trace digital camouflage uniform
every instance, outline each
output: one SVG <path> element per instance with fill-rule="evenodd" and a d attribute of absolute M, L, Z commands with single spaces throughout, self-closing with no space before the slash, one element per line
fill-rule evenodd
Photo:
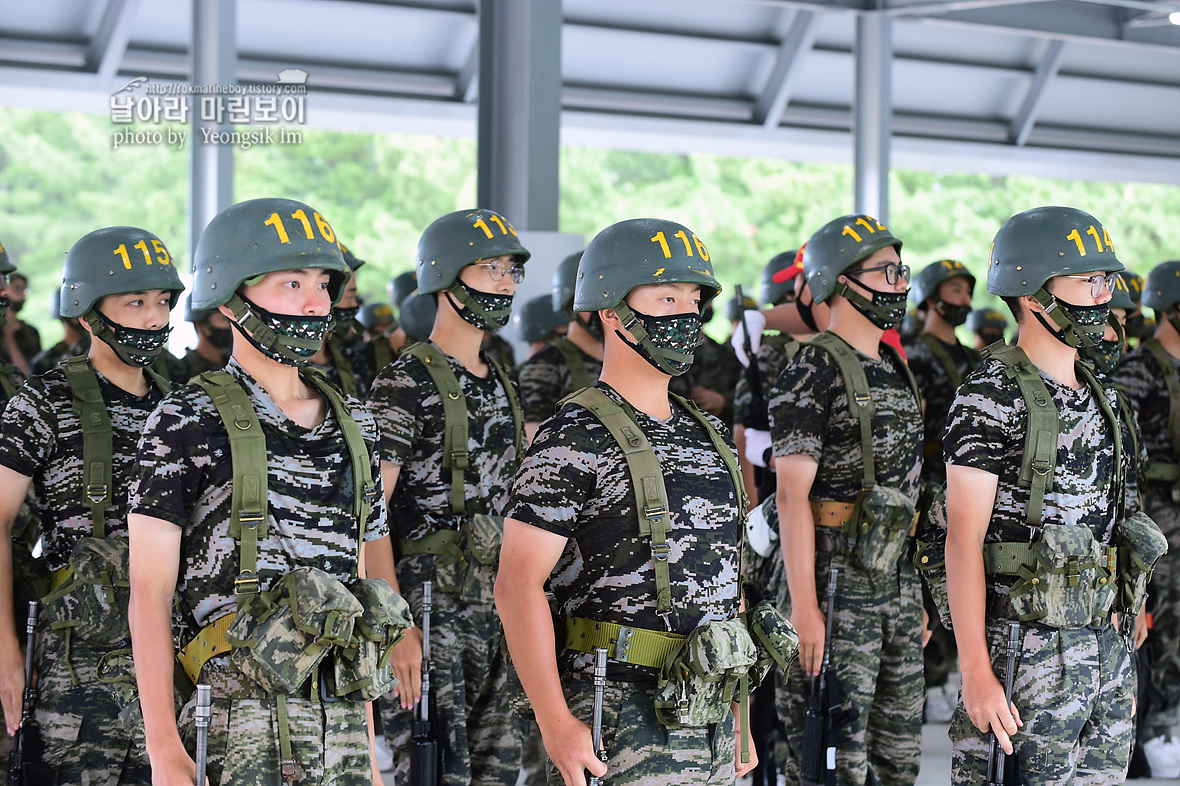
<path fill-rule="evenodd" d="M 704 334 L 703 340 L 694 353 L 694 363 L 685 376 L 690 387 L 700 386 L 721 394 L 725 399 L 725 404 L 718 417 L 731 429 L 735 422 L 735 388 L 737 381 L 743 374 L 743 368 L 729 342 L 720 343 Z"/>
<path fill-rule="evenodd" d="M 841 530 L 815 522 L 817 602 L 823 607 L 830 564 L 840 565 L 830 658 L 859 717 L 839 730 L 836 757 L 838 775 L 845 784 L 913 784 L 920 762 L 921 721 L 924 692 L 922 660 L 922 603 L 918 575 L 903 556 L 893 573 L 877 577 L 848 564 L 842 555 Z M 863 454 L 858 419 L 852 415 L 840 371 L 826 351 L 805 343 L 791 364 L 782 371 L 770 397 L 770 417 L 774 456 L 808 455 L 820 463 L 809 497 L 813 501 L 852 501 L 863 486 Z M 882 347 L 880 361 L 858 354 L 873 396 L 872 436 L 877 484 L 897 489 L 913 500 L 917 497 L 921 442 L 921 412 L 904 374 Z M 779 711 L 786 724 L 790 758 L 785 764 L 788 783 L 799 778 L 803 725 L 811 684 L 803 669 L 795 669 L 778 697 Z M 785 579 L 781 584 L 780 608 L 788 612 L 789 594 Z"/>
<path fill-rule="evenodd" d="M 572 374 L 564 356 L 554 345 L 548 344 L 523 363 L 518 371 L 524 423 L 541 423 L 554 415 L 561 400 L 576 391 Z M 584 363 L 592 383 L 596 383 L 602 370 L 602 361 L 588 355 L 578 348 L 574 347 Z"/>
<path fill-rule="evenodd" d="M 939 484 L 945 483 L 945 467 L 942 461 L 942 437 L 945 430 L 947 416 L 956 389 L 943 363 L 926 342 L 930 340 L 937 342 L 949 355 L 961 379 L 978 363 L 978 352 L 957 342 L 948 344 L 923 331 L 915 340 L 904 345 L 908 364 L 922 394 L 925 405 L 923 420 L 924 439 L 922 481 Z"/>
<path fill-rule="evenodd" d="M 1156 697 L 1164 706 L 1160 708 L 1151 702 L 1140 708 L 1141 740 L 1150 740 L 1162 735 L 1170 735 L 1180 722 L 1180 504 L 1172 497 L 1172 483 L 1167 481 L 1147 481 L 1142 490 L 1144 511 L 1157 523 L 1169 541 L 1169 552 L 1157 563 L 1151 581 L 1153 627 L 1146 643 L 1152 660 L 1151 681 Z M 1141 345 L 1123 360 L 1112 375 L 1114 381 L 1122 388 L 1134 407 L 1149 463 L 1176 464 L 1177 457 L 1168 433 L 1169 399 L 1164 377 L 1155 358 Z M 1170 358 L 1174 374 L 1180 372 L 1180 361 Z"/>
<path fill-rule="evenodd" d="M 185 367 L 186 381 L 207 371 L 215 371 L 224 368 L 225 362 L 218 363 L 212 362 L 201 356 L 196 349 L 188 349 L 182 360 Z"/>
<path fill-rule="evenodd" d="M 134 744 L 132 735 L 119 720 L 120 705 L 98 678 L 98 662 L 105 653 L 73 635 L 68 648 L 65 635 L 48 631 L 43 626 L 39 635 L 45 649 L 38 664 L 39 682 L 35 719 L 40 725 L 46 765 L 55 768 L 58 782 L 65 784 L 150 784 L 150 770 L 141 737 Z M 44 566 L 52 572 L 66 566 L 76 541 L 93 533 L 90 507 L 82 502 L 83 435 L 64 370 L 56 368 L 31 379 L 6 406 L 0 430 L 0 463 L 14 471 L 33 478 L 32 489 L 42 533 Z M 112 474 L 113 492 L 106 510 L 106 536 L 125 537 L 128 494 L 134 472 L 137 444 L 147 418 L 162 396 L 154 386 L 141 398 L 123 390 L 96 373 L 113 431 Z M 129 639 L 112 649 L 130 647 Z"/>
<path fill-rule="evenodd" d="M 430 554 L 401 555 L 396 565 L 397 580 L 415 619 L 420 619 L 423 582 L 434 581 L 431 627 L 431 688 L 438 712 L 431 718 L 441 726 L 445 766 L 443 784 L 515 784 L 520 765 L 519 725 L 509 708 L 506 663 L 500 649 L 500 624 L 491 597 L 497 569 L 468 558 L 468 581 L 461 593 L 444 592 L 436 570 L 436 558 Z M 459 530 L 465 518 L 451 509 L 451 471 L 443 468 L 444 414 L 441 395 L 422 362 L 412 356 L 402 356 L 377 376 L 368 400 L 381 428 L 380 456 L 401 468 L 390 502 L 390 523 L 396 551 L 400 540 L 419 540 L 440 530 Z M 467 407 L 469 465 L 465 473 L 466 511 L 502 516 L 517 461 L 513 421 L 506 392 L 494 370 L 481 380 L 449 356 L 447 360 L 460 385 Z M 409 745 L 411 713 L 388 701 L 385 705 L 385 735 L 392 751 L 406 751 Z M 404 783 L 408 772 L 408 756 L 396 756 L 397 778 Z"/>
<path fill-rule="evenodd" d="M 227 430 L 206 391 L 192 383 L 169 394 L 149 418 L 139 446 L 139 465 L 129 503 L 129 511 L 170 522 L 183 530 L 177 590 L 180 613 L 179 639 L 186 644 L 201 628 L 238 607 L 233 584 L 240 571 L 238 540 L 229 535 L 233 469 Z M 296 567 L 315 566 L 348 586 L 356 579 L 358 550 L 351 459 L 339 423 L 329 407 L 324 422 L 310 430 L 291 421 L 266 391 L 232 358 L 225 370 L 243 386 L 256 412 L 267 442 L 267 534 L 258 539 L 258 574 L 264 591 Z M 213 657 L 202 671 L 201 680 L 212 685 L 213 706 L 209 737 L 209 776 L 211 784 L 278 784 L 278 739 L 275 698 L 244 677 L 229 661 L 228 654 Z M 303 694 L 286 699 L 298 783 L 371 784 L 371 775 L 365 705 L 351 701 L 325 703 Z M 374 481 L 380 485 L 376 422 L 358 401 L 348 398 L 347 402 L 369 450 Z M 383 502 L 375 503 L 365 527 L 366 542 L 389 535 Z M 180 714 L 180 729 L 192 749 L 194 697 Z"/>
<path fill-rule="evenodd" d="M 1133 667 L 1124 641 L 1112 625 L 1061 629 L 1025 622 L 1012 697 L 1025 725 L 1012 738 L 1026 785 L 1122 783 L 1132 742 Z M 999 477 L 992 516 L 984 542 L 1030 542 L 1036 535 L 1025 522 L 1031 491 L 1018 485 L 1028 413 L 1023 397 L 1001 361 L 985 358 L 960 388 L 950 411 L 944 442 L 945 463 L 980 469 Z M 1056 465 L 1050 490 L 1045 492 L 1042 522 L 1089 528 L 1097 539 L 1109 542 L 1119 489 L 1114 488 L 1113 436 L 1088 385 L 1076 391 L 1040 374 L 1059 416 Z M 949 729 L 954 748 L 952 783 L 977 784 L 984 780 L 991 739 L 971 723 L 960 699 Z M 1013 577 L 988 575 L 986 632 L 994 673 L 1005 679 L 1007 624 L 1012 614 L 1006 599 Z M 1124 447 L 1127 477 L 1135 477 L 1134 453 Z M 1118 408 L 1114 387 L 1103 383 L 1110 406 Z M 1123 446 L 1133 444 L 1125 423 L 1121 425 Z M 1135 508 L 1133 497 L 1128 499 L 1128 513 Z"/>
<path fill-rule="evenodd" d="M 622 451 L 605 426 L 587 410 L 571 402 L 540 428 L 517 475 L 507 516 L 570 539 L 549 580 L 561 617 L 577 616 L 653 630 L 666 630 L 656 611 L 656 583 L 650 540 L 640 534 L 634 489 Z M 669 421 L 661 421 L 636 411 L 637 422 L 665 470 L 664 478 L 671 509 L 669 565 L 672 595 L 669 631 L 686 635 L 701 624 L 734 618 L 738 606 L 739 510 L 730 474 L 704 428 L 675 404 Z M 667 784 L 673 774 L 677 785 L 733 783 L 734 734 L 732 717 L 710 727 L 663 726 L 655 717 L 653 702 L 657 675 L 653 669 L 610 661 L 603 717 L 603 740 L 609 768 L 603 786 Z M 592 656 L 570 650 L 558 652 L 558 665 L 570 712 L 589 724 L 593 700 Z M 715 418 L 708 416 L 734 452 L 728 433 Z M 595 386 L 617 402 L 623 401 L 608 385 Z M 561 784 L 561 777 L 551 765 L 549 783 Z"/>

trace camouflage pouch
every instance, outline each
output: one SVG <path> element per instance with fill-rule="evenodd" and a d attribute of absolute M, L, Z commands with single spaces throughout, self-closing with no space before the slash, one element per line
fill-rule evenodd
<path fill-rule="evenodd" d="M 140 708 L 132 652 L 130 648 L 111 651 L 103 655 L 99 662 L 97 669 L 97 681 L 106 687 L 119 711 L 118 716 L 119 722 L 140 748 L 144 746 L 144 729 L 142 715 Z"/>
<path fill-rule="evenodd" d="M 947 588 L 945 549 L 947 532 L 945 496 L 945 489 L 939 489 L 934 495 L 920 526 L 920 534 L 916 541 L 916 550 L 913 563 L 929 592 L 933 601 L 943 627 L 948 630 L 952 629 Z"/>
<path fill-rule="evenodd" d="M 234 667 L 268 693 L 293 695 L 305 684 L 333 646 L 350 646 L 356 619 L 364 612 L 361 604 L 341 582 L 315 567 L 301 567 L 283 576 L 272 589 L 252 596 L 239 608 L 233 623 L 227 631 L 226 638 L 232 646 L 230 660 Z"/>
<path fill-rule="evenodd" d="M 897 563 L 907 550 L 909 534 L 914 524 L 915 502 L 899 490 L 875 484 L 870 490 L 861 493 L 859 512 L 848 525 L 853 530 L 849 534 L 849 541 L 854 544 L 850 550 L 849 556 L 853 564 L 872 574 L 886 574 L 896 569 Z"/>
<path fill-rule="evenodd" d="M 791 663 L 797 655 L 799 642 L 797 633 L 788 619 L 769 600 L 763 600 L 741 615 L 745 622 L 755 646 L 756 660 L 750 671 L 750 689 L 757 688 L 777 664 L 786 678 Z"/>
<path fill-rule="evenodd" d="M 352 701 L 371 701 L 387 693 L 397 685 L 397 680 L 393 677 L 389 660 L 390 653 L 412 623 L 407 602 L 383 579 L 358 579 L 350 591 L 364 609 L 354 624 L 352 647 L 335 647 L 332 652 L 333 666 L 326 674 L 328 695 Z"/>
<path fill-rule="evenodd" d="M 129 595 L 129 548 L 126 538 L 100 538 L 86 537 L 78 540 L 72 551 L 69 562 L 72 574 L 65 584 L 47 595 L 43 601 L 50 629 L 60 632 L 72 628 L 69 635 L 101 649 L 115 647 L 129 637 L 127 614 Z"/>
<path fill-rule="evenodd" d="M 490 566 L 497 564 L 503 539 L 503 533 L 504 521 L 503 517 L 484 514 L 474 514 L 467 521 L 464 531 L 465 550 L 468 555 L 481 564 Z"/>
<path fill-rule="evenodd" d="M 654 701 L 657 718 L 665 725 L 703 726 L 720 722 L 730 713 L 730 703 L 742 697 L 741 690 L 749 690 L 749 675 L 758 658 L 757 649 L 743 618 L 714 622 L 698 627 L 672 652 L 661 669 Z"/>
<path fill-rule="evenodd" d="M 1140 510 L 1120 524 L 1116 531 L 1115 541 L 1118 554 L 1118 592 L 1117 607 L 1119 611 L 1136 615 L 1142 607 L 1146 597 L 1147 588 L 1154 566 L 1168 551 L 1168 542 L 1158 525 Z"/>
<path fill-rule="evenodd" d="M 1009 594 L 1009 600 L 1015 614 L 1022 621 L 1034 621 L 1055 628 L 1072 628 L 1084 626 L 1108 613 L 1114 599 L 1114 591 L 1110 581 L 1105 550 L 1086 526 L 1044 525 L 1041 539 L 1032 545 L 1034 566 L 1024 565 L 1019 568 L 1018 577 Z"/>

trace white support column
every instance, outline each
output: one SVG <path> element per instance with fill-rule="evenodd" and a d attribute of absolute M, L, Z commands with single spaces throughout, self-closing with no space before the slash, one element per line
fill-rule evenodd
<path fill-rule="evenodd" d="M 862 12 L 857 18 L 854 111 L 854 194 L 856 211 L 871 215 L 888 224 L 890 155 L 892 127 L 892 20 L 889 14 L 880 11 Z"/>
<path fill-rule="evenodd" d="M 202 128 L 210 128 L 219 131 L 230 131 L 229 124 L 201 120 L 202 95 L 191 96 L 191 113 L 192 135 L 190 142 L 189 252 L 191 256 L 200 235 L 211 219 L 233 203 L 233 145 L 205 144 Z M 190 74 L 193 84 L 235 84 L 237 79 L 236 0 L 192 0 L 193 26 L 190 54 L 191 62 Z"/>

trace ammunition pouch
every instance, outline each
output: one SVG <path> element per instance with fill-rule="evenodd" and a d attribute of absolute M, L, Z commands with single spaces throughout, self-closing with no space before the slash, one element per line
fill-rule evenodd
<path fill-rule="evenodd" d="M 140 746 L 144 745 L 144 731 L 142 715 L 140 708 L 132 652 L 130 648 L 111 651 L 103 655 L 97 667 L 97 681 L 106 687 L 118 709 L 118 719 L 123 728 Z"/>
<path fill-rule="evenodd" d="M 712 622 L 697 628 L 674 650 L 661 668 L 655 698 L 655 710 L 658 719 L 665 725 L 704 726 L 721 722 L 729 714 L 731 701 L 746 702 L 749 693 L 750 671 L 758 661 L 758 651 L 744 619 L 736 618 L 731 620 Z"/>
<path fill-rule="evenodd" d="M 130 636 L 127 615 L 129 596 L 129 548 L 127 539 L 114 537 L 107 538 L 85 537 L 77 541 L 70 556 L 68 568 L 58 580 L 62 582 L 44 597 L 43 602 L 50 629 L 85 642 L 99 649 L 116 647 Z"/>
<path fill-rule="evenodd" d="M 925 515 L 921 517 L 919 535 L 917 539 L 913 563 L 928 590 L 933 601 L 943 627 L 948 630 L 952 629 L 947 590 L 947 583 L 945 550 L 947 531 L 945 489 L 940 487 L 932 493 Z"/>
<path fill-rule="evenodd" d="M 987 573 L 1016 576 L 1016 580 L 1010 589 L 1008 600 L 1015 616 L 1022 621 L 1033 621 L 1055 628 L 1077 628 L 1108 618 L 1115 599 L 1115 577 L 1117 569 L 1117 549 L 1103 546 L 1086 527 L 1065 525 L 1044 525 L 1041 538 L 1032 544 L 1014 543 L 989 543 L 983 548 Z"/>
<path fill-rule="evenodd" d="M 750 689 L 756 689 L 776 665 L 782 669 L 784 676 L 788 673 L 791 663 L 798 654 L 798 635 L 789 620 L 769 600 L 763 600 L 739 616 L 744 620 L 755 647 L 756 659 L 750 671 Z"/>
<path fill-rule="evenodd" d="M 327 695 L 352 701 L 372 701 L 393 689 L 398 684 L 391 671 L 389 658 L 391 650 L 403 637 L 406 630 L 412 626 L 408 603 L 383 579 L 360 579 L 351 587 L 351 593 L 359 602 L 363 610 L 355 622 L 350 646 L 333 648 L 332 669 L 325 674 Z"/>
<path fill-rule="evenodd" d="M 858 495 L 852 517 L 844 526 L 846 555 L 852 564 L 871 574 L 887 574 L 893 571 L 908 549 L 909 538 L 915 523 L 915 502 L 898 489 L 875 484 Z"/>
<path fill-rule="evenodd" d="M 1135 513 L 1119 525 L 1115 534 L 1115 542 L 1118 553 L 1118 571 L 1116 609 L 1135 616 L 1142 608 L 1153 569 L 1158 561 L 1168 550 L 1168 542 L 1158 525 L 1142 511 Z"/>
<path fill-rule="evenodd" d="M 498 565 L 500 549 L 503 539 L 503 517 L 484 514 L 473 514 L 466 517 L 460 530 L 439 530 L 420 540 L 399 540 L 398 551 L 400 555 L 425 554 L 435 555 L 435 581 L 438 591 L 458 595 L 470 603 L 493 603 L 492 588 L 486 568 Z"/>
<path fill-rule="evenodd" d="M 364 611 L 360 602 L 337 580 L 318 568 L 300 567 L 283 576 L 274 589 L 246 596 L 225 636 L 232 647 L 230 659 L 234 667 L 268 693 L 286 696 L 296 694 L 308 681 L 332 647 L 347 647 L 351 644 L 356 620 Z"/>

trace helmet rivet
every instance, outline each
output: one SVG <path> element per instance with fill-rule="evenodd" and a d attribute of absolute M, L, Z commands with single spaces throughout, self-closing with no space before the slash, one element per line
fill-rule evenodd
<path fill-rule="evenodd" d="M 212 273 L 212 269 L 211 267 L 207 267 L 207 271 L 208 273 Z"/>
<path fill-rule="evenodd" d="M 1064 255 L 1065 257 L 1065 253 L 1061 251 L 1059 251 L 1059 256 L 1063 257 Z"/>
<path fill-rule="evenodd" d="M 1018 265 L 1016 269 L 1018 270 L 1022 270 L 1022 266 Z"/>
<path fill-rule="evenodd" d="M 210 284 L 211 289 L 216 289 L 217 285 L 215 282 Z"/>
<path fill-rule="evenodd" d="M 430 265 L 435 266 L 437 264 L 436 261 L 431 261 Z"/>
<path fill-rule="evenodd" d="M 76 284 L 71 284 L 70 287 L 71 290 L 73 290 L 76 288 Z"/>
<path fill-rule="evenodd" d="M 114 270 L 110 270 L 109 273 L 109 275 L 114 275 Z"/>
<path fill-rule="evenodd" d="M 606 291 L 603 292 L 603 297 L 606 298 L 608 298 L 609 297 L 609 293 Z"/>
<path fill-rule="evenodd" d="M 601 274 L 599 276 L 600 281 L 601 280 L 605 277 Z"/>

